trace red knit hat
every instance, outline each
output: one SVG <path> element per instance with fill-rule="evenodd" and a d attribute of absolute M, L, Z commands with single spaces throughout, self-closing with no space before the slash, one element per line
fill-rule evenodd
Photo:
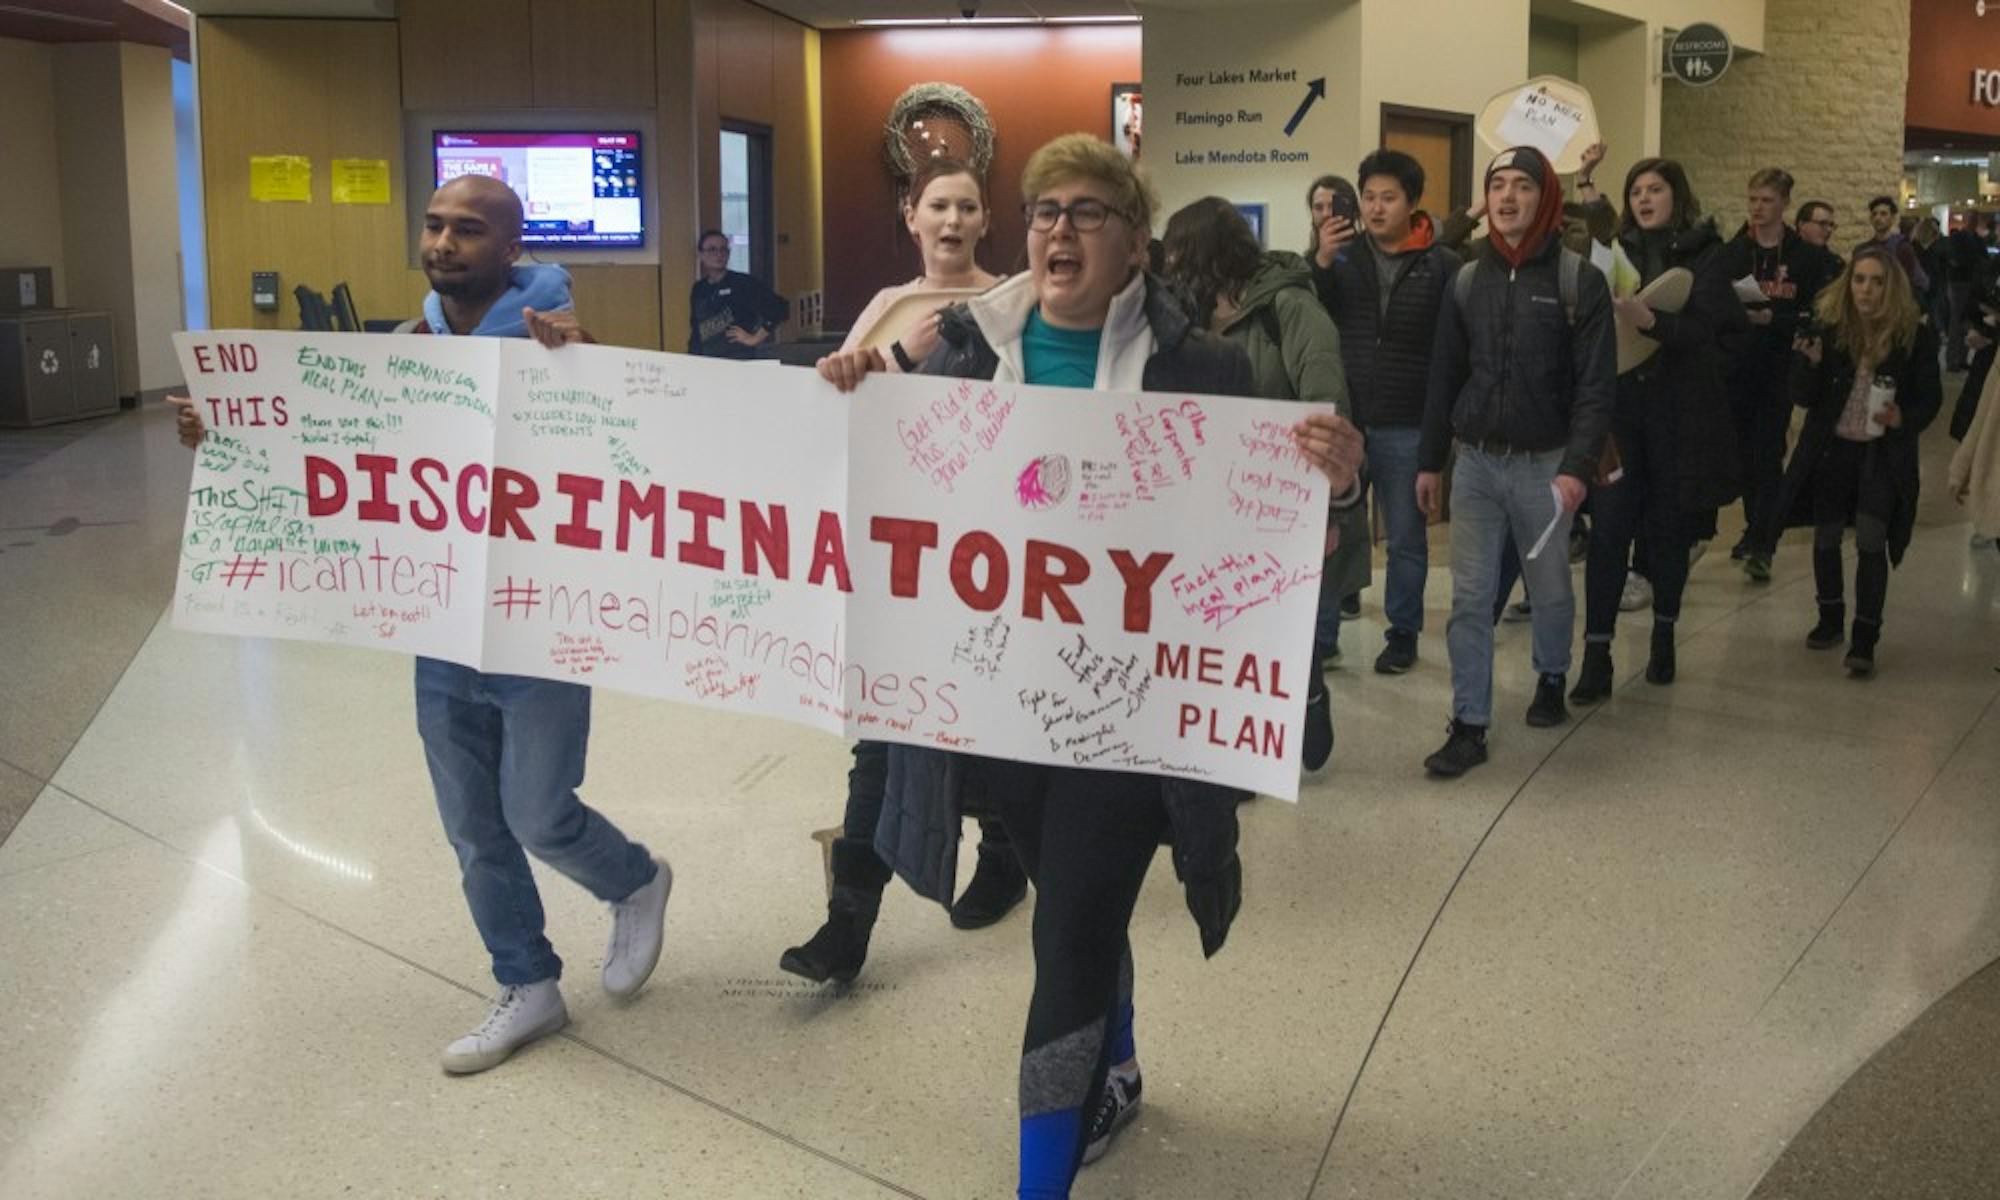
<path fill-rule="evenodd" d="M 1497 253 L 1516 269 L 1540 251 L 1548 240 L 1561 226 L 1563 218 L 1563 192 L 1560 179 L 1551 163 L 1542 152 L 1532 146 L 1516 146 L 1503 151 L 1493 159 L 1487 168 L 1482 183 L 1483 188 L 1489 185 L 1494 174 L 1506 168 L 1519 171 L 1537 180 L 1541 188 L 1540 202 L 1532 221 L 1517 245 L 1509 245 L 1489 223 L 1489 241 Z"/>

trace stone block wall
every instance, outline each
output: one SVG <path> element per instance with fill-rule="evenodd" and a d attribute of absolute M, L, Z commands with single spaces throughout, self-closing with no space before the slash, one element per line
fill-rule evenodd
<path fill-rule="evenodd" d="M 1708 88 L 1691 88 L 1671 79 L 1663 81 L 1661 153 L 1686 165 L 1695 190 L 1728 236 L 1743 222 L 1745 185 L 1751 173 L 1765 166 L 1781 166 L 1796 177 L 1792 208 L 1810 198 L 1833 204 L 1839 224 L 1832 246 L 1843 254 L 1868 235 L 1865 206 L 1871 196 L 1897 193 L 1901 178 L 1910 41 L 1910 0 L 1767 0 L 1764 55 L 1736 60 L 1722 80 Z"/>

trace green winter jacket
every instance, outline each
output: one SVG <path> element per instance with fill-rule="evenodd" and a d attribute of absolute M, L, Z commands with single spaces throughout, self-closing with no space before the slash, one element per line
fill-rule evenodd
<path fill-rule="evenodd" d="M 1307 259 L 1292 252 L 1270 251 L 1245 289 L 1236 312 L 1220 332 L 1245 349 L 1250 359 L 1258 397 L 1334 404 L 1342 417 L 1353 419 L 1338 331 L 1318 299 Z M 1366 504 L 1358 504 L 1330 516 L 1339 533 L 1339 545 L 1324 567 L 1334 596 L 1344 596 L 1365 588 L 1370 583 L 1370 532 Z"/>

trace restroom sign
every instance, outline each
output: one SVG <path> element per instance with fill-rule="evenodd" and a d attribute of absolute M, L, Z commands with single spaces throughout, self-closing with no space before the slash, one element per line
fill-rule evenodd
<path fill-rule="evenodd" d="M 1698 87 L 1711 85 L 1721 78 L 1733 60 L 1733 46 L 1726 32 L 1712 24 L 1700 23 L 1677 31 L 1667 45 L 1667 72 L 1685 84 Z"/>

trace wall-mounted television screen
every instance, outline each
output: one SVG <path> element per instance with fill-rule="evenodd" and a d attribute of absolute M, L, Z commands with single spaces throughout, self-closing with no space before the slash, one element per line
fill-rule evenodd
<path fill-rule="evenodd" d="M 436 131 L 432 140 L 436 183 L 441 185 L 463 174 L 484 174 L 504 181 L 521 197 L 525 215 L 524 244 L 554 247 L 642 247 L 645 241 L 640 142 L 637 132 L 501 131 Z"/>

